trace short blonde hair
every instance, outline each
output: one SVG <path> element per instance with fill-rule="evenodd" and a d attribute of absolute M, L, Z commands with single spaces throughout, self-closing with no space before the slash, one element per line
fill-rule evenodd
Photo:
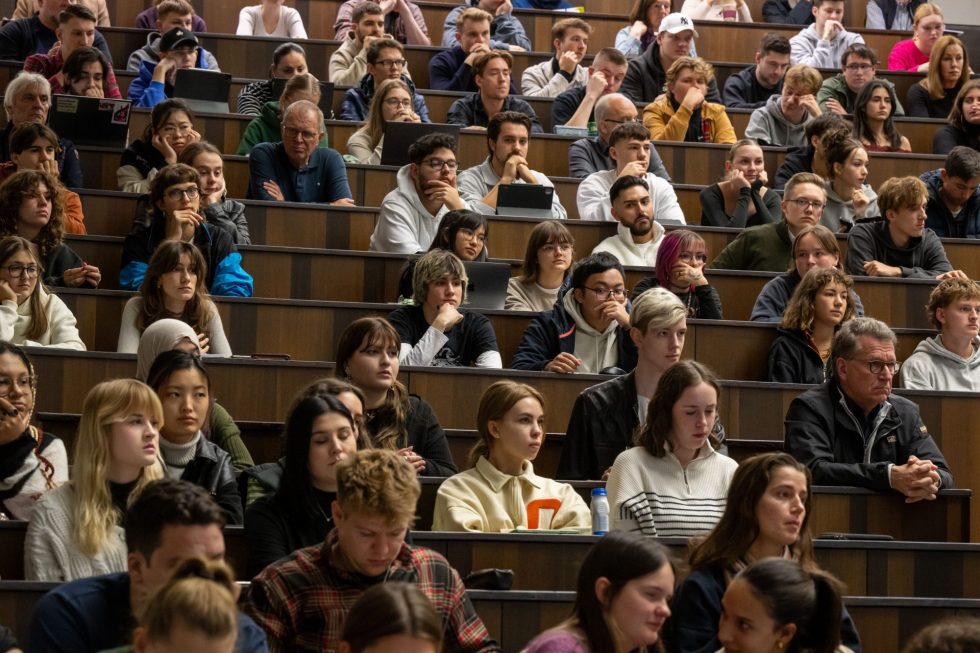
<path fill-rule="evenodd" d="M 367 513 L 384 518 L 390 523 L 410 525 L 414 520 L 421 487 L 414 467 L 395 451 L 386 449 L 371 449 L 357 452 L 337 465 L 337 501 L 346 515 L 352 512 Z"/>
<path fill-rule="evenodd" d="M 817 94 L 823 83 L 823 79 L 820 73 L 814 68 L 805 64 L 797 64 L 790 67 L 787 71 L 784 77 L 784 87 L 790 87 L 798 90 L 804 94 Z"/>
<path fill-rule="evenodd" d="M 483 22 L 487 22 L 492 24 L 494 17 L 489 13 L 477 7 L 468 7 L 457 16 L 456 23 L 456 32 L 462 32 L 463 26 L 466 21 Z"/>
<path fill-rule="evenodd" d="M 417 305 L 423 304 L 427 296 L 429 284 L 447 277 L 451 278 L 456 277 L 461 281 L 462 287 L 461 305 L 465 302 L 468 279 L 465 268 L 462 262 L 456 255 L 449 251 L 440 249 L 435 249 L 427 252 L 416 261 L 412 279 L 413 299 Z"/>
<path fill-rule="evenodd" d="M 650 329 L 668 328 L 676 324 L 681 320 L 687 317 L 687 308 L 676 294 L 662 287 L 654 287 L 645 291 L 633 300 L 630 316 L 630 324 L 644 334 Z"/>
<path fill-rule="evenodd" d="M 714 69 L 712 65 L 705 60 L 699 57 L 694 57 L 684 56 L 679 58 L 671 65 L 666 74 L 666 85 L 673 85 L 683 70 L 689 68 L 693 70 L 696 76 L 703 77 L 706 83 L 710 82 L 714 77 Z"/>
<path fill-rule="evenodd" d="M 170 580 L 149 600 L 141 620 L 141 627 L 150 642 L 167 642 L 177 626 L 181 625 L 190 631 L 202 633 L 211 640 L 221 640 L 236 636 L 238 629 L 237 590 L 234 573 L 224 561 L 209 561 L 193 556 L 181 563 Z"/>
<path fill-rule="evenodd" d="M 937 330 L 942 330 L 942 325 L 936 317 L 937 310 L 946 308 L 955 301 L 963 299 L 972 300 L 980 300 L 980 285 L 973 280 L 947 279 L 938 284 L 931 292 L 926 307 L 927 317 Z"/>

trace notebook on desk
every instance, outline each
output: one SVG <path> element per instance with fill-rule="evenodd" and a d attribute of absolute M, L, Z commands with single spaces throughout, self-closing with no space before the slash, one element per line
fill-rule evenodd
<path fill-rule="evenodd" d="M 195 112 L 228 114 L 230 110 L 228 100 L 231 86 L 232 74 L 195 68 L 177 70 L 174 84 L 173 97 L 182 100 Z"/>
<path fill-rule="evenodd" d="M 421 137 L 431 133 L 445 133 L 453 137 L 456 141 L 458 149 L 460 127 L 455 125 L 435 123 L 395 122 L 386 122 L 384 126 L 384 143 L 382 149 L 381 165 L 400 167 L 409 164 L 408 151 L 409 147 Z"/>
<path fill-rule="evenodd" d="M 509 264 L 500 262 L 472 261 L 464 261 L 464 266 L 468 279 L 465 308 L 490 309 L 503 309 L 506 297 L 511 271 Z"/>
<path fill-rule="evenodd" d="M 498 189 L 497 202 L 497 214 L 502 215 L 543 219 L 552 219 L 552 202 L 554 194 L 554 187 L 535 184 L 512 183 L 510 184 L 501 184 Z"/>
<path fill-rule="evenodd" d="M 132 102 L 128 100 L 67 95 L 54 95 L 49 113 L 49 124 L 58 136 L 66 139 L 77 145 L 117 148 L 125 148 L 128 140 L 128 130 Z"/>

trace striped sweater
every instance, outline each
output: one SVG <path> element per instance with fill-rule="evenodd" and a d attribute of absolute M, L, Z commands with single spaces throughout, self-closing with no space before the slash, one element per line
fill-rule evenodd
<path fill-rule="evenodd" d="M 729 484 L 737 466 L 735 461 L 713 450 L 706 444 L 700 455 L 684 469 L 670 451 L 662 458 L 654 457 L 642 447 L 634 447 L 623 452 L 616 458 L 607 484 L 610 506 L 611 529 L 638 532 L 648 536 L 673 537 L 689 537 L 709 531 L 714 527 L 724 511 Z"/>

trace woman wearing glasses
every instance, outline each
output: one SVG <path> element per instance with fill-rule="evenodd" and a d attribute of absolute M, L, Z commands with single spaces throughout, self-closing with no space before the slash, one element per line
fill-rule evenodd
<path fill-rule="evenodd" d="M 347 143 L 348 157 L 354 158 L 358 164 L 375 165 L 380 164 L 384 138 L 384 126 L 386 122 L 422 122 L 421 118 L 413 109 L 413 95 L 411 89 L 405 81 L 398 79 L 390 79 L 381 83 L 371 100 L 365 125 L 353 133 Z"/>
<path fill-rule="evenodd" d="M 631 296 L 634 299 L 650 288 L 659 287 L 667 289 L 678 296 L 687 308 L 687 316 L 692 318 L 707 319 L 723 319 L 721 302 L 718 293 L 707 280 L 704 273 L 709 255 L 706 244 L 701 236 L 689 230 L 674 230 L 667 234 L 660 243 L 656 257 L 655 274 L 642 280 L 634 287 Z"/>
<path fill-rule="evenodd" d="M 537 224 L 530 234 L 524 259 L 522 274 L 509 280 L 505 305 L 506 310 L 515 310 L 541 312 L 551 310 L 557 300 L 559 291 L 569 273 L 574 257 L 574 238 L 560 220 L 549 220 Z"/>
<path fill-rule="evenodd" d="M 743 139 L 732 145 L 725 165 L 726 178 L 722 181 L 707 187 L 699 195 L 702 210 L 701 221 L 702 226 L 732 227 L 741 228 L 778 221 L 781 215 L 779 196 L 767 188 L 768 181 L 762 149 L 754 139 Z"/>
<path fill-rule="evenodd" d="M 402 45 L 388 37 L 374 42 L 367 52 L 367 62 L 368 72 L 355 83 L 353 87 L 347 90 L 342 101 L 340 111 L 340 119 L 361 122 L 367 119 L 370 105 L 375 94 L 386 81 L 402 81 L 409 90 L 410 104 L 406 106 L 416 114 L 422 122 L 431 122 L 423 96 L 415 90 L 415 86 L 407 73 L 407 63 L 405 59 Z"/>
<path fill-rule="evenodd" d="M 241 268 L 241 257 L 230 235 L 225 229 L 207 224 L 201 210 L 200 175 L 193 167 L 179 163 L 162 168 L 150 184 L 150 200 L 145 221 L 139 220 L 134 229 L 125 239 L 120 276 L 120 288 L 136 291 L 142 283 L 151 257 L 157 246 L 166 240 L 177 240 L 195 245 L 203 255 L 207 270 L 205 282 L 212 295 L 227 296 L 252 296 L 253 278 Z"/>
<path fill-rule="evenodd" d="M 151 112 L 150 121 L 141 138 L 133 141 L 123 153 L 117 175 L 118 189 L 125 192 L 148 193 L 150 183 L 159 170 L 165 166 L 176 163 L 178 155 L 188 144 L 199 141 L 201 137 L 194 129 L 194 117 L 189 107 L 180 99 L 168 99 L 156 105 Z"/>
<path fill-rule="evenodd" d="M 87 349 L 79 336 L 74 315 L 59 297 L 48 293 L 39 279 L 41 268 L 36 246 L 26 239 L 19 236 L 8 236 L 0 241 L 0 340 L 23 346 L 49 346 L 80 350 Z"/>

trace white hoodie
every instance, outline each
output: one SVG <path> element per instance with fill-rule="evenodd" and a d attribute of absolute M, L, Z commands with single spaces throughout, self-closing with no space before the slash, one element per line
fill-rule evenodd
<path fill-rule="evenodd" d="M 593 249 L 592 253 L 607 252 L 613 254 L 625 266 L 654 268 L 657 254 L 660 244 L 665 234 L 664 228 L 655 220 L 653 226 L 654 237 L 649 244 L 641 246 L 634 243 L 630 229 L 621 223 L 617 227 L 617 234 L 603 240 Z"/>
<path fill-rule="evenodd" d="M 602 369 L 618 365 L 618 350 L 617 341 L 619 324 L 615 320 L 611 321 L 604 331 L 600 332 L 590 326 L 582 315 L 579 304 L 574 300 L 574 291 L 568 291 L 562 301 L 565 309 L 573 318 L 576 324 L 574 354 L 582 362 L 576 370 L 577 374 L 598 374 Z"/>
<path fill-rule="evenodd" d="M 972 355 L 968 358 L 964 358 L 946 348 L 942 343 L 942 336 L 938 335 L 920 342 L 913 353 L 901 366 L 902 384 L 904 388 L 943 391 L 980 392 L 980 338 L 974 339 L 974 347 Z"/>
<path fill-rule="evenodd" d="M 382 202 L 377 224 L 370 240 L 369 251 L 409 254 L 428 250 L 436 234 L 439 223 L 443 215 L 450 210 L 444 204 L 435 215 L 430 214 L 423 206 L 410 173 L 410 165 L 405 165 L 397 172 L 397 188 L 387 194 Z"/>

